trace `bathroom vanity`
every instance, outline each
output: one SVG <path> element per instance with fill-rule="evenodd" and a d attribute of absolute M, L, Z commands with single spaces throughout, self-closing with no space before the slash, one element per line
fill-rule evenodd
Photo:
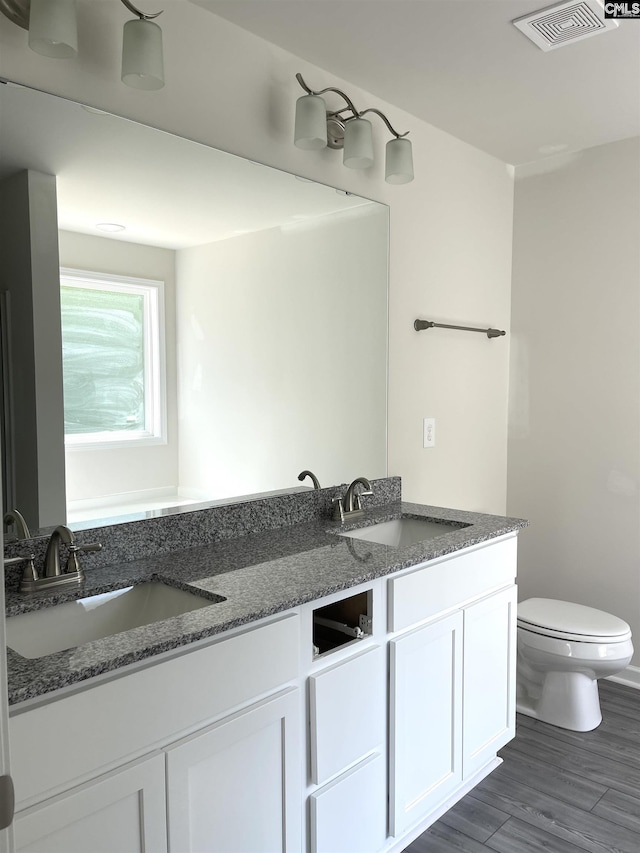
<path fill-rule="evenodd" d="M 346 535 L 350 529 L 322 519 L 101 570 L 101 584 L 155 578 L 221 598 L 196 611 L 29 661 L 9 649 L 10 736 L 17 803 L 15 831 L 17 851 L 88 851 L 134 851 L 310 851 L 314 853 L 400 851 L 499 763 L 495 752 L 514 735 L 515 706 L 516 542 L 523 521 L 396 502 L 370 509 L 355 527 L 404 518 L 440 523 L 443 530 L 429 540 L 396 547 Z M 17 594 L 8 593 L 8 612 L 18 612 Z"/>

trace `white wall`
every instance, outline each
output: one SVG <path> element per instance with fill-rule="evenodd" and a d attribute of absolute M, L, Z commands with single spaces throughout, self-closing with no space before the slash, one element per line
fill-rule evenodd
<path fill-rule="evenodd" d="M 414 332 L 412 323 L 417 316 L 465 325 L 488 324 L 508 330 L 512 199 L 512 178 L 503 164 L 414 117 L 191 4 L 177 0 L 165 3 L 161 21 L 165 47 L 166 87 L 158 92 L 142 92 L 125 87 L 119 80 L 122 24 L 126 18 L 120 3 L 80 0 L 80 58 L 67 61 L 46 59 L 27 49 L 25 33 L 0 15 L 0 76 L 94 105 L 215 146 L 389 204 L 391 213 L 390 264 L 390 376 L 389 473 L 403 476 L 405 497 L 413 500 L 497 512 L 505 510 L 508 337 L 490 341 L 479 335 L 438 331 Z M 385 132 L 382 125 L 375 132 L 376 165 L 362 174 L 344 168 L 336 151 L 304 152 L 291 144 L 295 102 L 301 91 L 294 77 L 299 70 L 314 88 L 330 85 L 345 88 L 357 102 L 382 108 L 400 130 L 410 129 L 414 148 L 416 179 L 410 186 L 388 186 L 383 180 Z M 422 449 L 422 417 L 437 417 L 437 447 Z"/>
<path fill-rule="evenodd" d="M 403 477 L 403 495 L 406 499 L 476 511 L 504 513 L 506 506 L 507 423 L 512 219 L 512 185 L 505 165 L 443 136 L 429 141 L 426 183 L 420 198 L 402 198 L 402 204 L 392 207 L 390 331 L 391 368 L 390 379 L 390 471 Z M 418 317 L 455 325 L 491 327 L 507 331 L 507 336 L 491 339 L 478 333 L 436 329 L 414 332 L 413 321 Z M 436 417 L 436 447 L 422 449 L 422 418 Z"/>
<path fill-rule="evenodd" d="M 66 462 L 67 501 L 72 502 L 126 494 L 134 501 L 136 492 L 150 492 L 154 490 L 176 491 L 178 484 L 178 459 L 176 389 L 175 271 L 175 251 L 66 231 L 59 231 L 60 265 L 66 267 L 96 272 L 160 280 L 165 283 L 165 331 L 167 410 L 167 443 L 161 445 L 97 450 L 81 447 L 67 448 L 65 455 Z"/>
<path fill-rule="evenodd" d="M 57 235 L 56 178 L 50 175 L 30 170 L 18 173 L 4 180 L 0 188 L 0 288 L 8 293 L 7 334 L 8 362 L 2 368 L 7 370 L 4 392 L 9 394 L 11 405 L 11 423 L 9 431 L 12 462 L 7 468 L 11 505 L 6 508 L 20 508 L 31 529 L 65 521 L 65 475 L 62 454 L 64 443 L 64 417 L 62 401 L 61 325 L 49 321 L 60 314 L 59 266 Z"/>
<path fill-rule="evenodd" d="M 519 176 L 515 196 L 514 253 L 508 495 L 508 513 L 529 518 L 532 525 L 520 536 L 520 598 L 535 596 L 563 598 L 612 612 L 630 623 L 636 638 L 640 636 L 640 139 L 631 139 L 547 162 L 548 172 Z"/>
<path fill-rule="evenodd" d="M 324 485 L 352 480 L 364 470 L 370 478 L 385 476 L 386 466 L 387 215 L 386 207 L 371 205 L 281 228 L 274 228 L 177 252 L 177 309 L 179 373 L 180 493 L 196 499 L 218 499 L 292 487 L 300 470 L 310 468 Z"/>

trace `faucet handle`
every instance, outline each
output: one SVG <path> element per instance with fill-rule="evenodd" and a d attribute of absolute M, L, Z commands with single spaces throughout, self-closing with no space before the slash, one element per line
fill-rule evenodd
<path fill-rule="evenodd" d="M 30 581 L 36 581 L 40 578 L 34 562 L 35 554 L 31 554 L 23 559 L 26 563 L 22 576 L 21 582 Z"/>
<path fill-rule="evenodd" d="M 364 496 L 369 496 L 373 495 L 373 491 L 371 489 L 362 491 L 355 494 L 356 506 L 356 510 L 362 510 L 362 505 L 361 498 Z"/>
<path fill-rule="evenodd" d="M 87 543 L 73 544 L 69 546 L 69 554 L 65 570 L 65 574 L 69 573 L 80 572 L 81 570 L 77 555 L 82 552 L 91 552 L 100 551 L 102 548 L 102 544 L 97 542 L 93 543 Z"/>
<path fill-rule="evenodd" d="M 39 576 L 34 562 L 35 554 L 31 553 L 32 554 L 21 556 L 17 556 L 9 558 L 5 558 L 3 562 L 5 566 L 18 564 L 24 562 L 26 563 L 22 576 L 21 582 L 38 580 Z"/>
<path fill-rule="evenodd" d="M 7 558 L 3 558 L 3 562 L 4 566 L 15 565 L 25 561 L 33 560 L 35 557 L 34 553 L 27 555 L 21 555 Z"/>

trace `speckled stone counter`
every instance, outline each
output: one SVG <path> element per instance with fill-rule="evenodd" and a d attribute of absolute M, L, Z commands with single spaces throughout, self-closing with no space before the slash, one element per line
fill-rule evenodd
<path fill-rule="evenodd" d="M 526 527 L 524 520 L 397 502 L 370 507 L 363 518 L 342 526 L 337 522 L 315 519 L 186 548 L 182 542 L 175 548 L 138 559 L 87 568 L 87 579 L 81 590 L 23 596 L 8 582 L 6 597 L 7 616 L 156 579 L 184 589 L 226 599 L 194 611 L 41 658 L 29 660 L 8 649 L 8 700 L 11 706 L 165 652 L 392 573 Z M 451 530 L 425 542 L 397 548 L 336 535 L 340 532 L 404 515 L 450 522 Z"/>
<path fill-rule="evenodd" d="M 106 520 L 98 527 L 92 527 L 89 522 L 71 525 L 79 542 L 98 541 L 103 545 L 102 551 L 83 555 L 82 562 L 86 569 L 92 570 L 154 554 L 169 553 L 308 522 L 332 516 L 333 499 L 346 493 L 347 483 L 317 490 L 309 489 L 284 494 L 262 496 L 236 503 L 192 505 L 150 512 L 141 519 L 131 515 Z M 401 480 L 398 476 L 371 480 L 373 494 L 362 498 L 363 507 L 369 510 L 401 499 Z M 42 565 L 50 527 L 33 539 L 5 543 L 5 558 L 34 552 L 37 565 Z M 17 589 L 21 572 L 21 567 L 5 567 L 6 587 L 10 590 Z"/>

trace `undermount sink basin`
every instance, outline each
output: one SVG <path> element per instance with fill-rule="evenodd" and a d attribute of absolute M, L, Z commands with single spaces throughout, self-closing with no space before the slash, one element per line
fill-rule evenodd
<path fill-rule="evenodd" d="M 7 646 L 25 658 L 38 658 L 132 629 L 157 622 L 226 600 L 222 596 L 206 597 L 167 585 L 158 581 L 153 581 L 10 617 L 6 621 Z"/>
<path fill-rule="evenodd" d="M 370 526 L 338 534 L 346 537 L 359 539 L 392 547 L 402 547 L 430 540 L 467 526 L 466 524 L 455 522 L 442 522 L 428 519 L 408 517 L 404 517 L 370 525 Z"/>

